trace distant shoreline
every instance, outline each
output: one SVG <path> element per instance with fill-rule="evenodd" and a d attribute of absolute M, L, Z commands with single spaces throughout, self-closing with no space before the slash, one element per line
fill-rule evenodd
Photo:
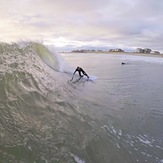
<path fill-rule="evenodd" d="M 74 54 L 72 53 L 76 54 L 80 53 L 81 54 L 89 54 L 93 53 L 98 54 L 106 54 L 121 55 L 129 55 L 132 56 L 130 55 L 139 56 L 154 57 L 155 57 L 159 58 L 157 57 L 162 58 L 163 58 L 163 54 L 158 54 L 146 53 L 142 53 L 128 52 L 82 52 L 84 53 L 76 52 L 58 52 L 61 53 L 65 53 L 70 54 L 68 53 Z"/>
<path fill-rule="evenodd" d="M 153 57 L 158 57 L 162 58 L 163 56 L 163 54 L 158 54 L 146 53 L 142 53 L 128 52 L 106 52 L 109 54 L 113 54 L 117 55 L 115 54 L 124 55 L 129 55 L 140 56 Z"/>

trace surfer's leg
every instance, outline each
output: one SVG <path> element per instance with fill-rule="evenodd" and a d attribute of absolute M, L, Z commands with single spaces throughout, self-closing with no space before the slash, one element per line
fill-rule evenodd
<path fill-rule="evenodd" d="M 89 78 L 89 77 L 85 72 L 83 73 L 86 77 L 87 75 L 88 80 Z"/>
<path fill-rule="evenodd" d="M 79 75 L 81 79 L 83 76 L 82 74 L 81 76 L 81 71 L 79 71 Z"/>

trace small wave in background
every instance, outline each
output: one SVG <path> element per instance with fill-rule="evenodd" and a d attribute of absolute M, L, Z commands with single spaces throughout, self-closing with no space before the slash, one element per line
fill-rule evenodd
<path fill-rule="evenodd" d="M 126 55 L 121 57 L 122 60 L 131 61 L 138 61 L 150 63 L 163 64 L 163 58 L 158 57 L 154 57 L 150 56 L 152 57 L 148 56 L 136 56 L 132 55 L 128 56 L 130 55 Z"/>

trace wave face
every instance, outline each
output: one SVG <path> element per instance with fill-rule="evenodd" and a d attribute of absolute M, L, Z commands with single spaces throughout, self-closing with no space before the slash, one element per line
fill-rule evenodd
<path fill-rule="evenodd" d="M 32 47 L 44 62 L 49 66 L 55 70 L 59 70 L 59 64 L 55 55 L 51 54 L 53 53 L 51 52 L 44 46 L 40 44 L 36 43 L 32 43 L 31 45 Z"/>
<path fill-rule="evenodd" d="M 76 123 L 78 128 L 79 122 L 76 117 L 79 117 L 78 112 L 78 105 L 76 101 L 75 94 L 72 95 L 72 88 L 67 87 L 66 79 L 67 75 L 59 72 L 59 63 L 57 59 L 44 45 L 31 42 L 30 43 L 12 44 L 0 43 L 0 160 L 3 162 L 7 161 L 12 162 L 75 162 L 75 158 L 79 158 L 71 151 L 75 151 L 72 144 L 77 144 L 78 147 L 79 136 L 77 139 L 72 131 L 77 129 L 71 124 Z"/>

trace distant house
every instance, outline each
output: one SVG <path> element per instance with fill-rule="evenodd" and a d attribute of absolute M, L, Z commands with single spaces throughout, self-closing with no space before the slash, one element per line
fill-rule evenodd
<path fill-rule="evenodd" d="M 145 50 L 144 48 L 144 53 L 149 53 L 147 54 L 151 53 L 152 50 L 147 48 Z"/>
<path fill-rule="evenodd" d="M 149 53 L 147 54 L 151 53 L 151 49 L 145 48 L 146 49 L 138 48 L 135 50 L 135 53 Z"/>
<path fill-rule="evenodd" d="M 113 49 L 110 49 L 109 52 L 113 52 Z"/>
<path fill-rule="evenodd" d="M 160 52 L 158 51 L 153 51 L 150 53 L 155 54 L 160 54 Z"/>
<path fill-rule="evenodd" d="M 71 52 L 76 53 L 86 53 L 88 51 L 84 49 L 80 49 L 82 50 L 74 50 Z"/>
<path fill-rule="evenodd" d="M 120 49 L 110 49 L 109 52 L 124 52 L 124 50 Z"/>
<path fill-rule="evenodd" d="M 144 53 L 144 49 L 140 48 L 137 48 L 135 51 L 135 53 Z"/>
<path fill-rule="evenodd" d="M 105 52 L 102 50 L 97 50 L 97 52 Z"/>

